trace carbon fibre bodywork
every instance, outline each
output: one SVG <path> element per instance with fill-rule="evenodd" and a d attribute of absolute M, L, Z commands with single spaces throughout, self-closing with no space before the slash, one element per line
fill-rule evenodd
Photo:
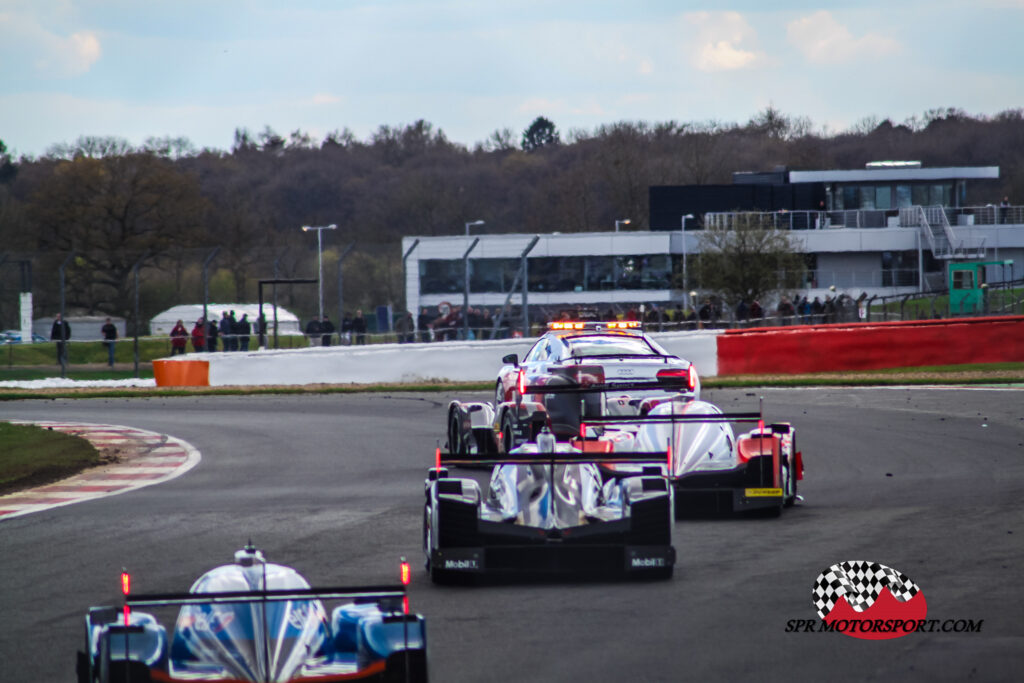
<path fill-rule="evenodd" d="M 292 568 L 266 562 L 260 552 L 249 546 L 236 554 L 236 562 L 204 573 L 187 593 L 127 596 L 124 607 L 91 607 L 86 617 L 86 649 L 78 655 L 78 680 L 82 683 L 169 681 L 342 681 L 346 680 L 427 681 L 425 621 L 421 615 L 407 614 L 404 585 L 314 589 Z M 171 637 L 153 614 L 135 610 L 139 607 L 160 608 L 180 606 Z M 340 603 L 328 616 L 324 601 Z"/>
<path fill-rule="evenodd" d="M 672 491 L 656 464 L 645 471 L 641 464 L 652 460 L 653 454 L 618 454 L 613 458 L 593 458 L 564 443 L 555 444 L 550 434 L 543 432 L 539 444 L 528 444 L 487 463 L 494 465 L 485 491 L 475 479 L 450 477 L 447 466 L 479 463 L 441 455 L 425 482 L 424 547 L 428 568 L 435 583 L 466 580 L 483 575 L 626 576 L 657 578 L 670 578 L 674 564 Z M 637 473 L 605 480 L 596 462 L 613 460 L 641 465 Z"/>

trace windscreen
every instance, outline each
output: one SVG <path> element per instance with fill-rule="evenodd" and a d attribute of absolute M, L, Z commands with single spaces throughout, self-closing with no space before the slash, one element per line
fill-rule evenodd
<path fill-rule="evenodd" d="M 617 356 L 621 355 L 634 356 L 659 356 L 658 352 L 642 337 L 630 335 L 586 335 L 572 338 L 565 340 L 572 357 Z"/>

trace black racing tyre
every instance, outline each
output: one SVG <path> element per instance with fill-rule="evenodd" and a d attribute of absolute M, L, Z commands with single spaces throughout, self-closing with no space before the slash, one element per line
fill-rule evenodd
<path fill-rule="evenodd" d="M 429 523 L 429 513 L 430 515 L 429 505 L 425 504 L 424 508 L 423 523 L 423 547 L 425 555 L 425 569 L 429 574 L 431 571 L 431 563 L 430 559 L 431 555 L 430 530 Z"/>
<path fill-rule="evenodd" d="M 502 382 L 500 380 L 496 382 L 495 391 L 495 396 L 494 403 L 495 407 L 504 402 L 505 399 Z"/>
<path fill-rule="evenodd" d="M 460 434 L 461 430 L 460 421 L 458 417 L 459 409 L 454 407 L 449 411 L 448 430 L 448 450 L 453 454 L 464 455 L 466 449 Z"/>
<path fill-rule="evenodd" d="M 510 413 L 506 411 L 502 417 L 501 426 L 501 445 L 502 449 L 505 453 L 509 453 L 515 446 L 515 440 L 513 428 L 513 421 Z"/>
<path fill-rule="evenodd" d="M 788 483 L 787 489 L 784 493 L 784 503 L 785 507 L 791 507 L 796 503 L 797 497 L 797 488 L 798 484 L 796 466 L 796 444 L 794 438 L 791 444 L 791 453 L 794 454 L 790 463 L 783 463 L 783 466 L 785 478 L 782 480 Z"/>

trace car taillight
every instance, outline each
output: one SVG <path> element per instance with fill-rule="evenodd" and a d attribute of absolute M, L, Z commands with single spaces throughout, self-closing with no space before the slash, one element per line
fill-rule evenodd
<path fill-rule="evenodd" d="M 567 369 L 569 378 L 584 386 L 595 384 L 603 384 L 605 381 L 605 374 L 603 366 L 597 365 L 579 365 L 577 366 L 569 366 Z"/>
<path fill-rule="evenodd" d="M 524 368 L 520 367 L 518 372 L 517 383 L 517 388 L 520 395 L 525 395 L 526 381 Z"/>
<path fill-rule="evenodd" d="M 695 367 L 692 363 L 688 368 L 687 383 L 689 391 L 695 391 L 698 381 L 698 377 L 697 372 Z"/>
<path fill-rule="evenodd" d="M 411 569 L 409 564 L 403 556 L 400 562 L 400 578 L 402 585 L 409 585 L 411 578 Z"/>

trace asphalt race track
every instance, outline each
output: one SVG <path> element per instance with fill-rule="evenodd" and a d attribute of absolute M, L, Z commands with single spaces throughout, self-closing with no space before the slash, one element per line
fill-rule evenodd
<path fill-rule="evenodd" d="M 833 389 L 704 392 L 727 411 L 756 409 L 757 396 L 764 395 L 767 418 L 793 421 L 808 474 L 799 489 L 806 502 L 777 519 L 704 519 L 679 521 L 674 539 L 680 559 L 673 580 L 653 583 L 559 583 L 438 588 L 422 571 L 421 526 L 424 474 L 443 431 L 447 394 L 271 396 L 117 400 L 36 401 L 0 404 L 0 418 L 61 419 L 120 424 L 167 433 L 186 440 L 203 452 L 199 467 L 166 484 L 0 522 L 0 681 L 73 681 L 75 651 L 82 646 L 84 613 L 90 605 L 119 604 L 119 572 L 129 569 L 135 592 L 184 591 L 203 571 L 228 561 L 250 538 L 271 560 L 294 566 L 316 586 L 396 580 L 400 555 L 414 561 L 411 607 L 427 616 L 431 674 L 434 681 L 585 681 L 1020 680 L 1024 650 L 1024 391 L 1009 389 Z M 918 584 L 928 599 L 928 618 L 984 620 L 981 633 L 916 633 L 894 640 L 866 641 L 835 633 L 787 633 L 788 620 L 817 619 L 810 594 L 817 575 L 831 565 L 845 560 L 871 560 L 899 569 Z"/>

